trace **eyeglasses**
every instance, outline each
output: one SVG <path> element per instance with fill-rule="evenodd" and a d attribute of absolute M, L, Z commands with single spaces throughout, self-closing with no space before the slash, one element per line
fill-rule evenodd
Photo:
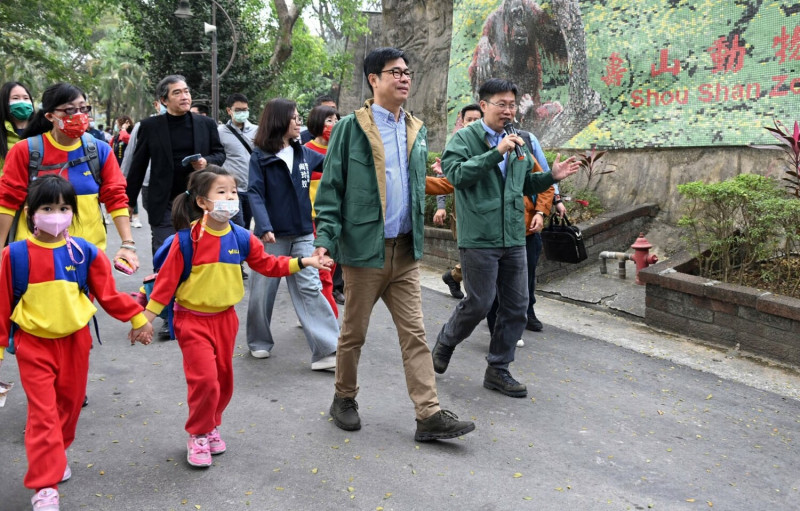
<path fill-rule="evenodd" d="M 293 120 L 298 124 L 302 124 L 303 120 L 303 118 L 299 115 L 295 115 L 297 116 L 290 117 L 290 121 Z"/>
<path fill-rule="evenodd" d="M 505 110 L 507 109 L 513 111 L 517 109 L 517 105 L 514 103 L 504 104 L 506 103 L 496 103 L 489 101 L 486 102 L 497 107 L 501 109 L 501 110 Z"/>
<path fill-rule="evenodd" d="M 79 112 L 86 114 L 90 113 L 93 107 L 89 105 L 83 105 L 85 106 L 78 107 L 56 108 L 52 110 L 62 112 L 69 116 L 75 115 L 78 111 Z"/>
<path fill-rule="evenodd" d="M 413 79 L 414 72 L 408 69 L 402 70 L 398 68 L 393 68 L 388 70 L 382 70 L 381 73 L 390 73 L 396 79 L 400 79 L 404 76 L 409 79 Z"/>

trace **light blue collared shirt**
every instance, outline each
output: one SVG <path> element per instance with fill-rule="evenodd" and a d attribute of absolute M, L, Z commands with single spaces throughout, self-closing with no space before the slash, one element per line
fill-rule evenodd
<path fill-rule="evenodd" d="M 495 148 L 500 142 L 505 135 L 505 132 L 497 133 L 485 123 L 482 118 L 480 121 L 483 128 L 487 134 L 487 139 L 492 148 Z M 506 176 L 506 164 L 508 153 L 505 154 L 503 159 L 498 165 L 501 171 L 504 180 Z"/>
<path fill-rule="evenodd" d="M 394 114 L 374 103 L 370 106 L 383 142 L 385 155 L 386 197 L 386 210 L 384 230 L 384 238 L 393 238 L 411 231 L 410 191 L 409 182 L 406 125 L 404 112 L 401 107 L 399 120 L 395 120 Z"/>

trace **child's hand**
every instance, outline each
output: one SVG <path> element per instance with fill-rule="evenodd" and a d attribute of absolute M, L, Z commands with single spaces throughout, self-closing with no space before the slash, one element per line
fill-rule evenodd
<path fill-rule="evenodd" d="M 333 264 L 333 260 L 326 256 L 314 255 L 315 256 L 306 257 L 302 258 L 302 262 L 304 267 L 313 267 L 319 270 L 330 271 L 330 268 Z"/>
<path fill-rule="evenodd" d="M 152 324 L 153 320 L 157 317 L 157 315 L 151 311 L 147 309 L 146 308 L 143 312 L 144 315 L 148 321 L 148 322 Z"/>
<path fill-rule="evenodd" d="M 132 345 L 137 341 L 144 345 L 148 345 L 152 342 L 153 330 L 152 324 L 148 322 L 148 323 L 141 327 L 137 329 L 132 329 L 129 334 L 129 339 Z"/>

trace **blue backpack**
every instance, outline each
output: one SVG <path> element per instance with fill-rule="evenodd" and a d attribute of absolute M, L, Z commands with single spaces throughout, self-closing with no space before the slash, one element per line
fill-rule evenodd
<path fill-rule="evenodd" d="M 12 274 L 13 302 L 12 310 L 16 307 L 22 296 L 27 290 L 29 279 L 30 261 L 26 239 L 9 243 L 9 254 Z M 88 296 L 90 295 L 88 284 L 88 270 L 89 264 L 75 264 L 76 282 L 79 286 L 81 291 Z M 5 349 L 8 353 L 15 354 L 13 334 L 20 327 L 12 322 L 9 337 L 9 347 Z M 78 243 L 85 254 L 90 253 L 91 248 L 88 242 L 80 238 L 71 238 Z M 93 318 L 96 334 L 100 344 L 99 328 L 96 317 Z"/>
<path fill-rule="evenodd" d="M 180 249 L 183 257 L 184 267 L 179 281 L 179 285 L 189 278 L 191 273 L 194 242 L 191 238 L 191 230 L 186 228 L 167 238 L 153 256 L 153 265 L 157 274 L 166 259 L 175 236 L 178 236 Z M 230 221 L 231 228 L 236 238 L 241 261 L 246 260 L 249 254 L 251 232 Z M 164 309 L 159 316 L 167 322 L 170 334 L 170 339 L 175 339 L 173 323 L 174 313 L 173 309 L 174 303 L 174 296 Z M 149 301 L 157 275 L 146 278 L 143 284 L 146 300 Z"/>

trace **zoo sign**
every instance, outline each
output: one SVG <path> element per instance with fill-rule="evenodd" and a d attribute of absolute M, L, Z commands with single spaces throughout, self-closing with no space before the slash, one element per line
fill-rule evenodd
<path fill-rule="evenodd" d="M 476 101 L 479 85 L 491 77 L 512 79 L 520 88 L 518 119 L 522 127 L 535 133 L 545 147 L 587 148 L 592 146 L 614 148 L 744 145 L 772 143 L 773 139 L 763 128 L 777 119 L 790 125 L 800 117 L 800 5 L 795 2 L 718 0 L 705 2 L 640 0 L 636 2 L 617 0 L 592 1 L 556 0 L 540 4 L 532 0 L 455 0 L 450 70 L 448 86 L 450 127 L 457 127 L 460 107 Z"/>

